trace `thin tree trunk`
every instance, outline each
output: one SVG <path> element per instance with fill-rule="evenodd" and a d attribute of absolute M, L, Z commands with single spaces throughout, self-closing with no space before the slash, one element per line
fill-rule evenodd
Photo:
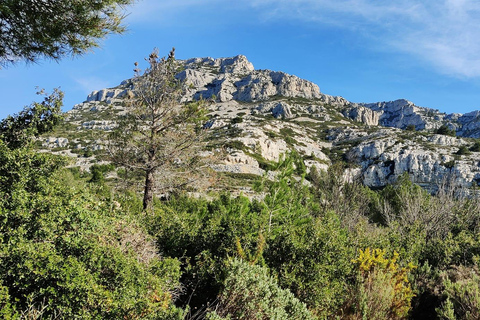
<path fill-rule="evenodd" d="M 151 208 L 153 199 L 154 183 L 155 183 L 154 178 L 154 170 L 147 170 L 146 173 L 144 190 L 143 209 L 145 211 Z"/>

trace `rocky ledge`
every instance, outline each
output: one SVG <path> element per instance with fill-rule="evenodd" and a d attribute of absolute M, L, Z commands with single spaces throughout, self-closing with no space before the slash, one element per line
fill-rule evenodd
<path fill-rule="evenodd" d="M 214 167 L 219 171 L 260 175 L 265 173 L 265 163 L 278 160 L 281 154 L 293 150 L 302 155 L 307 166 L 325 170 L 335 161 L 346 161 L 366 184 L 372 187 L 381 187 L 396 180 L 405 171 L 419 184 L 430 187 L 448 179 L 467 187 L 477 184 L 480 179 L 480 154 L 475 151 L 464 151 L 473 148 L 475 142 L 472 138 L 480 138 L 480 111 L 463 114 L 445 114 L 435 109 L 420 107 L 409 101 L 403 99 L 387 102 L 365 103 L 353 103 L 341 97 L 327 95 L 321 92 L 319 86 L 311 82 L 283 72 L 267 70 L 256 70 L 243 54 L 232 58 L 196 58 L 183 61 L 184 70 L 176 76 L 186 83 L 183 101 L 214 97 L 216 102 L 210 108 L 210 119 L 204 127 L 211 129 L 218 142 L 229 146 L 225 162 Z M 80 131 L 108 131 L 115 127 L 115 117 L 123 113 L 122 100 L 131 94 L 131 80 L 125 80 L 118 87 L 93 91 L 83 103 L 76 105 L 67 114 L 68 121 Z M 444 124 L 454 130 L 460 138 L 434 134 L 435 130 Z M 61 146 L 54 138 L 44 141 L 44 146 Z M 74 143 L 89 146 L 72 136 L 67 138 Z M 100 140 L 96 139 L 97 150 Z"/>

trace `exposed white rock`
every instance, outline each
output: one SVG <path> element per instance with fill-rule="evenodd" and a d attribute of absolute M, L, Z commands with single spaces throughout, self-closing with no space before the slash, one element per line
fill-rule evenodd
<path fill-rule="evenodd" d="M 293 116 L 291 109 L 291 108 L 287 103 L 283 102 L 278 102 L 272 109 L 272 113 L 275 118 L 292 118 Z"/>
<path fill-rule="evenodd" d="M 407 100 L 401 99 L 395 101 L 364 104 L 364 106 L 380 113 L 381 113 L 379 124 L 385 126 L 405 129 L 408 125 L 414 125 L 417 130 L 430 129 L 437 126 L 428 121 L 428 109 L 419 107 Z"/>
<path fill-rule="evenodd" d="M 466 144 L 465 140 L 455 137 L 445 135 L 435 134 L 428 138 L 430 142 L 438 145 L 447 146 L 458 146 Z"/>
<path fill-rule="evenodd" d="M 309 173 L 312 168 L 314 167 L 317 169 L 315 170 L 327 171 L 329 166 L 328 164 L 314 160 L 306 160 L 304 161 L 306 168 L 307 166 L 307 173 Z"/>
<path fill-rule="evenodd" d="M 112 130 L 117 127 L 117 123 L 115 121 L 103 120 L 102 121 L 98 120 L 94 120 L 90 121 L 84 122 L 80 125 L 82 125 L 83 129 L 91 129 L 107 131 Z"/>
<path fill-rule="evenodd" d="M 270 114 L 274 116 L 276 118 L 290 118 L 294 117 L 293 113 L 292 112 L 292 108 L 289 104 L 284 101 L 276 102 L 278 101 L 270 101 L 272 102 L 267 102 L 261 103 L 252 110 L 252 113 L 255 114 L 260 113 L 265 115 Z"/>
<path fill-rule="evenodd" d="M 263 101 L 274 96 L 297 97 L 309 99 L 313 99 L 320 98 L 321 96 L 318 86 L 311 82 L 299 78 L 295 76 L 289 75 L 282 72 L 276 72 L 268 70 L 260 70 L 252 73 L 235 84 L 237 91 L 233 96 L 235 100 L 251 102 L 258 101 Z"/>
<path fill-rule="evenodd" d="M 395 180 L 405 171 L 417 182 L 423 185 L 431 185 L 454 175 L 460 184 L 469 185 L 480 180 L 479 163 L 480 153 L 462 156 L 454 155 L 459 146 L 473 144 L 469 140 L 442 135 L 418 135 L 401 131 L 413 124 L 417 130 L 432 130 L 444 124 L 456 129 L 458 135 L 466 137 L 480 137 L 480 112 L 447 115 L 436 110 L 420 107 L 407 100 L 361 104 L 353 103 L 341 97 L 322 94 L 316 84 L 285 73 L 267 70 L 256 70 L 246 57 L 241 55 L 231 58 L 197 58 L 183 61 L 185 69 L 176 77 L 186 82 L 185 93 L 182 102 L 203 98 L 208 99 L 215 96 L 216 102 L 209 107 L 211 119 L 204 127 L 217 133 L 217 137 L 224 137 L 226 132 L 234 132 L 235 136 L 229 138 L 243 142 L 245 151 L 231 149 L 225 162 L 216 166 L 216 170 L 240 173 L 264 174 L 257 161 L 247 153 L 261 155 L 266 161 L 278 161 L 283 154 L 293 149 L 306 158 L 305 163 L 309 169 L 313 166 L 326 171 L 330 161 L 321 148 L 336 148 L 335 152 L 346 153 L 346 159 L 356 163 L 358 168 L 347 174 L 352 178 L 359 173 L 366 185 L 380 187 Z M 119 87 L 94 91 L 87 97 L 87 101 L 74 106 L 68 113 L 68 121 L 83 129 L 113 130 L 116 122 L 98 119 L 107 108 L 121 114 L 125 112 L 121 104 L 124 98 L 132 95 L 132 80 L 125 80 Z M 296 132 L 288 139 L 280 135 L 282 128 L 288 128 Z M 102 148 L 101 142 L 84 142 L 91 150 Z M 58 146 L 66 144 L 52 141 L 45 144 Z M 276 119 L 266 118 L 258 115 L 273 115 Z M 362 123 L 368 126 L 359 126 L 351 120 Z M 329 141 L 320 141 L 326 137 Z"/>
<path fill-rule="evenodd" d="M 374 159 L 379 157 L 385 153 L 388 148 L 392 147 L 396 144 L 396 140 L 392 139 L 385 139 L 383 140 L 377 140 L 370 142 L 361 144 L 350 151 L 350 156 L 359 159 Z"/>
<path fill-rule="evenodd" d="M 185 61 L 185 67 L 189 69 L 194 69 L 201 68 L 207 66 L 213 68 L 216 72 L 225 73 L 236 73 L 245 74 L 254 71 L 254 67 L 252 63 L 248 61 L 246 57 L 242 55 L 238 55 L 231 58 L 224 58 L 214 59 L 209 57 L 205 58 L 195 58 L 189 59 Z"/>
<path fill-rule="evenodd" d="M 60 137 L 47 137 L 42 143 L 42 147 L 51 148 L 49 149 L 58 148 L 64 148 L 68 146 L 69 142 L 70 141 L 66 138 Z"/>
<path fill-rule="evenodd" d="M 379 125 L 380 118 L 383 112 L 374 111 L 372 109 L 357 105 L 352 105 L 347 108 L 342 112 L 345 116 L 354 120 L 371 126 L 375 126 Z"/>
<path fill-rule="evenodd" d="M 459 135 L 471 137 L 476 138 L 480 138 L 480 111 L 475 111 L 468 113 L 458 117 L 458 121 L 461 125 L 460 129 L 458 133 Z"/>
<path fill-rule="evenodd" d="M 120 101 L 122 100 L 117 100 L 115 99 L 120 99 L 128 95 L 128 89 L 117 89 L 113 88 L 115 89 L 103 89 L 98 91 L 94 91 L 87 96 L 87 98 L 86 102 L 98 101 L 102 101 L 107 103 L 108 104 L 112 103 L 116 101 Z"/>

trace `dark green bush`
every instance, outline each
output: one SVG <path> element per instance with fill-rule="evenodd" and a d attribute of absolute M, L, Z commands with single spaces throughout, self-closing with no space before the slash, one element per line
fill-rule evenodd
<path fill-rule="evenodd" d="M 407 126 L 405 130 L 408 131 L 416 131 L 415 125 L 411 124 Z"/>
<path fill-rule="evenodd" d="M 437 134 L 439 134 L 451 136 L 455 137 L 456 136 L 456 132 L 455 129 L 451 129 L 446 125 L 444 124 L 434 131 Z"/>
<path fill-rule="evenodd" d="M 475 141 L 475 142 L 469 149 L 470 151 L 475 152 L 480 152 L 480 141 Z"/>
<path fill-rule="evenodd" d="M 57 317 L 66 318 L 133 318 L 143 315 L 147 318 L 180 317 L 183 312 L 172 305 L 172 297 L 177 287 L 180 273 L 178 260 L 170 259 L 161 259 L 156 254 L 152 241 L 134 217 L 125 212 L 116 210 L 111 200 L 99 198 L 78 180 L 74 181 L 70 172 L 57 170 L 62 161 L 51 155 L 37 153 L 27 149 L 10 150 L 0 143 L 0 238 L 0 302 L 5 312 L 10 310 L 22 313 L 29 312 L 33 314 L 40 312 L 43 318 Z"/>
<path fill-rule="evenodd" d="M 470 154 L 470 153 L 469 149 L 465 146 L 460 146 L 456 153 L 458 155 L 466 155 Z"/>

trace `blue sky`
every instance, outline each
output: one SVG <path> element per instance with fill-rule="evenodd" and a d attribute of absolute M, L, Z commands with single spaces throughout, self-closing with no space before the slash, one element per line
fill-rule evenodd
<path fill-rule="evenodd" d="M 268 69 L 286 72 L 317 83 L 323 93 L 341 96 L 353 102 L 386 101 L 405 98 L 421 106 L 434 108 L 447 113 L 457 112 L 464 113 L 480 108 L 480 2 L 464 0 L 399 0 L 395 1 L 363 0 L 247 0 L 240 1 L 222 0 L 139 0 L 134 5 L 125 9 L 128 16 L 125 22 L 129 30 L 124 35 L 112 35 L 102 42 L 100 47 L 81 57 L 65 58 L 58 62 L 45 60 L 27 65 L 20 63 L 0 70 L 0 118 L 19 111 L 34 100 L 40 100 L 35 95 L 36 85 L 49 91 L 58 86 L 65 92 L 65 110 L 84 100 L 90 91 L 114 86 L 133 75 L 133 62 L 141 62 L 156 47 L 165 56 L 175 46 L 178 59 L 197 57 L 228 57 L 243 53 L 259 69 Z"/>

